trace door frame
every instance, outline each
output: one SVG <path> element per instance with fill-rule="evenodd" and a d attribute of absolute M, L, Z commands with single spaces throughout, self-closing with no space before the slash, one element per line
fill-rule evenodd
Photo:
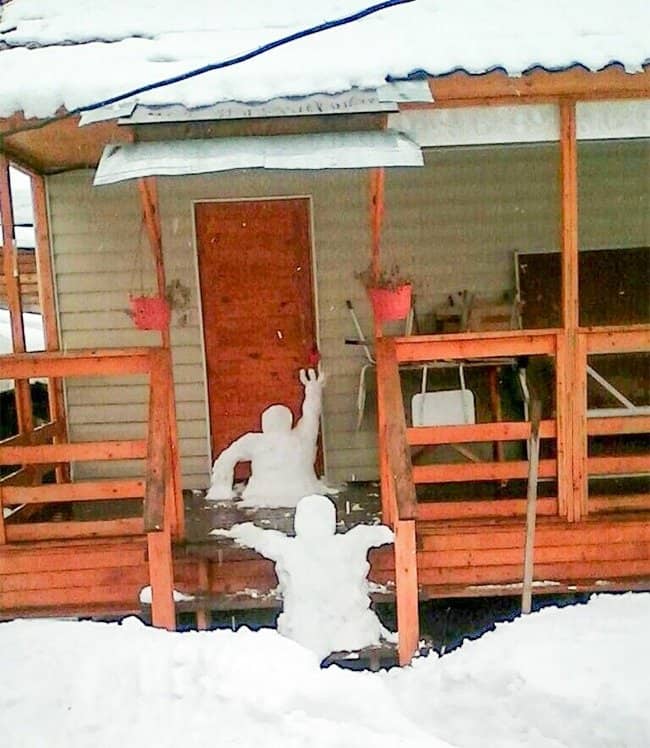
<path fill-rule="evenodd" d="M 191 200 L 191 219 L 195 285 L 197 297 L 197 307 L 201 349 L 203 382 L 203 395 L 205 407 L 206 431 L 206 454 L 208 458 L 209 468 L 211 472 L 213 462 L 212 457 L 212 446 L 211 419 L 208 390 L 208 378 L 203 309 L 200 280 L 195 205 L 209 203 L 221 203 L 261 202 L 280 200 L 307 200 L 309 215 L 309 244 L 312 293 L 314 328 L 316 344 L 320 350 L 320 328 L 317 268 L 314 235 L 314 221 L 313 198 L 308 194 L 293 194 L 277 195 L 265 196 L 266 195 L 214 198 L 199 198 Z M 321 431 L 323 472 L 327 474 L 327 460 L 324 433 L 325 429 L 323 414 L 321 412 Z"/>

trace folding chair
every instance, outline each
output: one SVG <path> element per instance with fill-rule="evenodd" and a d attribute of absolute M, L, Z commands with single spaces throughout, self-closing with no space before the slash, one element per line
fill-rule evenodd
<path fill-rule="evenodd" d="M 366 380 L 368 371 L 376 366 L 376 362 L 371 349 L 370 344 L 364 334 L 351 301 L 347 299 L 346 304 L 353 322 L 357 335 L 357 339 L 346 339 L 345 343 L 351 345 L 358 345 L 362 347 L 365 358 L 365 362 L 360 370 L 357 397 L 357 412 L 356 431 L 360 429 L 364 414 L 367 394 L 367 387 Z M 405 335 L 411 335 L 415 324 L 415 313 L 413 303 L 405 322 Z"/>

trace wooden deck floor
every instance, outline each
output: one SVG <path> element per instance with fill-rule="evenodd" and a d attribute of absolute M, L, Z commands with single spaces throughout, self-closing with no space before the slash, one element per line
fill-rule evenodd
<path fill-rule="evenodd" d="M 210 535 L 211 529 L 227 529 L 238 523 L 253 522 L 262 528 L 278 530 L 292 536 L 295 508 L 263 508 L 243 507 L 240 502 L 227 501 L 217 502 L 207 501 L 202 492 L 190 492 L 185 495 L 186 540 L 174 546 L 174 572 L 176 589 L 193 595 L 193 600 L 179 601 L 177 607 L 180 612 L 203 608 L 211 610 L 233 610 L 251 608 L 279 607 L 281 603 L 275 591 L 277 584 L 273 563 L 253 550 L 241 547 L 227 537 Z M 380 504 L 378 483 L 348 485 L 340 493 L 331 497 L 336 506 L 338 532 L 344 532 L 359 524 L 375 524 L 380 522 Z M 375 599 L 393 599 L 390 585 L 384 584 L 373 592 Z M 392 557 L 392 548 L 387 546 L 383 551 Z"/>

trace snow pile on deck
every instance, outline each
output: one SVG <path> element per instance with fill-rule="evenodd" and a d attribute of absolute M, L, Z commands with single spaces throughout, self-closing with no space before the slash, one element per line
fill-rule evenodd
<path fill-rule="evenodd" d="M 367 556 L 370 548 L 394 542 L 393 532 L 386 526 L 358 525 L 345 533 L 336 534 L 336 510 L 330 499 L 318 494 L 302 498 L 295 509 L 295 538 L 278 531 L 262 529 L 249 522 L 233 526 L 230 530 L 216 530 L 211 534 L 232 536 L 239 544 L 248 546 L 274 561 L 279 583 L 278 588 L 283 600 L 283 610 L 277 624 L 280 633 L 313 651 L 321 660 L 333 652 L 358 650 L 367 646 L 379 644 L 382 639 L 394 641 L 394 636 L 384 628 L 370 605 Z"/>
<path fill-rule="evenodd" d="M 308 37 L 235 67 L 214 72 L 140 96 L 139 101 L 152 105 L 179 103 L 191 108 L 231 100 L 254 102 L 278 97 L 340 92 L 354 87 L 377 88 L 390 76 L 401 78 L 419 70 L 441 75 L 460 68 L 476 74 L 499 67 L 514 75 L 538 65 L 552 70 L 578 64 L 595 71 L 617 61 L 629 72 L 637 72 L 650 57 L 650 4 L 645 0 L 571 0 L 549 0 L 545 3 L 497 0 L 487 3 L 476 0 L 421 0 L 379 12 L 349 25 Z M 61 105 L 71 109 L 241 54 L 324 21 L 345 17 L 372 4 L 355 0 L 322 0 L 310 3 L 287 0 L 216 3 L 212 0 L 156 0 L 132 0 L 103 4 L 90 0 L 12 0 L 0 16 L 0 117 L 24 110 L 26 116 L 52 116 Z"/>
<path fill-rule="evenodd" d="M 202 745 L 284 748 L 320 747 L 437 748 L 444 745 L 501 748 L 561 748 L 647 747 L 650 743 L 650 642 L 650 594 L 600 595 L 587 605 L 543 611 L 505 625 L 441 659 L 431 656 L 404 670 L 378 674 L 319 669 L 315 655 L 272 631 L 171 633 L 147 628 L 131 617 L 121 625 L 55 621 L 22 621 L 0 624 L 0 708 L 3 746 L 63 748 Z"/>

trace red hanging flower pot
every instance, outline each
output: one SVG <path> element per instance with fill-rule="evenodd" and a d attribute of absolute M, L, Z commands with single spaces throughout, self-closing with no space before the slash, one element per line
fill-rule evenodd
<path fill-rule="evenodd" d="M 408 316 L 411 306 L 412 287 L 410 283 L 405 283 L 394 288 L 372 287 L 368 288 L 367 290 L 375 318 L 379 321 L 384 322 L 404 319 Z"/>
<path fill-rule="evenodd" d="M 145 330 L 157 330 L 161 331 L 169 325 L 170 319 L 170 308 L 168 302 L 164 297 L 156 296 L 130 296 L 131 315 L 135 325 L 138 329 Z"/>

